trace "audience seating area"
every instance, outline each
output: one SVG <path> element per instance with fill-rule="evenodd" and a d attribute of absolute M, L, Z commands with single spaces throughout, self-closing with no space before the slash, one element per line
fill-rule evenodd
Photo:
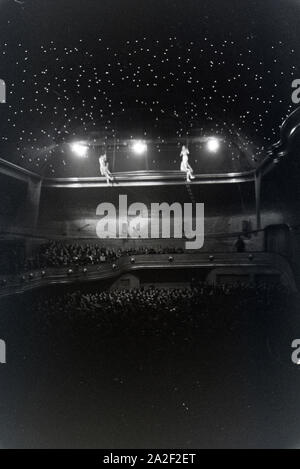
<path fill-rule="evenodd" d="M 202 327 L 206 324 L 215 327 L 227 325 L 233 328 L 237 321 L 250 320 L 252 314 L 265 316 L 269 311 L 283 312 L 287 299 L 287 293 L 283 286 L 266 284 L 256 285 L 238 283 L 234 285 L 212 285 L 202 282 L 195 281 L 191 289 L 178 289 L 170 290 L 151 287 L 147 289 L 142 288 L 137 290 L 99 291 L 76 290 L 70 293 L 49 295 L 44 293 L 34 296 L 34 300 L 30 299 L 27 304 L 30 311 L 34 309 L 38 318 L 46 324 L 60 325 L 67 327 L 75 321 L 84 320 L 84 324 L 95 327 L 103 334 L 117 334 L 117 330 L 122 335 L 127 333 L 150 334 L 159 335 L 168 334 L 172 339 L 172 334 L 179 334 L 181 329 L 186 335 L 188 330 Z"/>
<path fill-rule="evenodd" d="M 109 261 L 114 261 L 123 256 L 155 254 L 171 254 L 180 253 L 184 252 L 181 248 L 163 247 L 156 249 L 155 248 L 143 247 L 136 249 L 131 248 L 123 249 L 117 249 L 107 248 L 98 243 L 90 244 L 81 244 L 77 243 L 69 244 L 70 243 L 65 244 L 57 241 L 53 241 L 41 246 L 37 261 L 41 267 L 52 267 L 78 265 L 94 265 Z"/>
<path fill-rule="evenodd" d="M 113 248 L 103 242 L 78 242 L 54 240 L 37 245 L 31 252 L 31 256 L 17 254 L 12 243 L 11 256 L 8 249 L 6 253 L 6 262 L 0 263 L 0 286 L 2 295 L 7 295 L 52 284 L 69 283 L 81 280 L 86 281 L 106 279 L 111 279 L 134 270 L 149 268 L 193 268 L 218 268 L 235 269 L 234 274 L 238 277 L 237 269 L 242 265 L 247 268 L 241 278 L 246 277 L 253 282 L 255 276 L 266 274 L 271 279 L 272 274 L 276 273 L 277 277 L 285 275 L 285 284 L 290 280 L 294 285 L 293 273 L 287 260 L 277 254 L 246 252 L 240 248 L 240 236 L 236 243 L 234 256 L 231 252 L 217 253 L 208 253 L 185 251 L 182 247 L 169 245 L 145 245 L 131 246 L 127 244 L 122 247 Z M 250 274 L 251 268 L 257 266 L 255 273 Z M 208 270 L 204 278 L 208 277 Z M 209 278 L 210 282 L 217 282 Z"/>
<path fill-rule="evenodd" d="M 155 254 L 178 254 L 183 252 L 183 249 L 179 247 L 142 247 L 137 248 L 115 249 L 107 247 L 99 242 L 90 243 L 68 242 L 57 241 L 53 240 L 46 243 L 41 244 L 34 256 L 26 257 L 22 258 L 20 255 L 16 255 L 16 251 L 13 247 L 9 250 L 6 249 L 5 258 L 0 264 L 0 274 L 4 275 L 9 274 L 14 274 L 42 268 L 53 267 L 63 267 L 81 266 L 96 265 L 107 262 L 113 262 L 123 256 Z"/>

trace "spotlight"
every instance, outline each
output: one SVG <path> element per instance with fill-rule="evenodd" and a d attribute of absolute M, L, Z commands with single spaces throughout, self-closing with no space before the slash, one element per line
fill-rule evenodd
<path fill-rule="evenodd" d="M 138 155 L 142 155 L 142 154 L 146 153 L 147 149 L 147 145 L 144 141 L 138 140 L 139 141 L 135 141 L 132 146 L 132 150 Z"/>
<path fill-rule="evenodd" d="M 78 156 L 82 158 L 83 158 L 87 157 L 88 147 L 86 144 L 79 142 L 75 142 L 71 144 L 71 150 Z"/>
<path fill-rule="evenodd" d="M 214 153 L 217 152 L 220 146 L 220 143 L 218 139 L 216 138 L 209 138 L 207 142 L 207 148 L 210 152 Z"/>

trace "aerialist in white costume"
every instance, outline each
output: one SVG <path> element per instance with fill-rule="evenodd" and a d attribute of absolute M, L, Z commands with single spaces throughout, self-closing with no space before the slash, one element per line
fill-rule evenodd
<path fill-rule="evenodd" d="M 187 182 L 191 182 L 191 179 L 195 179 L 195 177 L 193 174 L 193 170 L 191 166 L 189 165 L 188 160 L 189 151 L 187 147 L 184 145 L 183 144 L 180 156 L 182 157 L 182 159 L 180 169 L 181 171 L 186 173 L 186 178 Z"/>
<path fill-rule="evenodd" d="M 107 157 L 106 153 L 99 157 L 100 172 L 102 176 L 104 176 L 106 179 L 108 185 L 110 181 L 113 181 L 113 177 L 110 171 L 109 170 L 108 162 L 107 161 Z"/>

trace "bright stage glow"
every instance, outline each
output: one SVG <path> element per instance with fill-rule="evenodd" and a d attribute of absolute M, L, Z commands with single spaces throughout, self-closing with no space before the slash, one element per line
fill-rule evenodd
<path fill-rule="evenodd" d="M 209 138 L 207 142 L 207 147 L 208 151 L 212 152 L 214 153 L 218 151 L 220 147 L 220 143 L 218 139 L 213 137 L 214 138 Z"/>
<path fill-rule="evenodd" d="M 147 145 L 144 141 L 138 140 L 139 141 L 135 141 L 132 146 L 132 150 L 138 155 L 142 155 L 142 154 L 146 153 L 147 149 Z"/>
<path fill-rule="evenodd" d="M 82 158 L 83 158 L 87 157 L 88 147 L 86 144 L 79 142 L 75 142 L 71 144 L 71 150 L 78 156 Z"/>

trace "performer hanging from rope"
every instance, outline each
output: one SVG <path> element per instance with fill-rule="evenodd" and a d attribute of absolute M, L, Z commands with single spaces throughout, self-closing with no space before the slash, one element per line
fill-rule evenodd
<path fill-rule="evenodd" d="M 182 149 L 180 155 L 182 158 L 180 169 L 181 171 L 186 173 L 186 178 L 187 182 L 191 182 L 192 179 L 195 179 L 195 176 L 193 174 L 193 170 L 191 166 L 189 165 L 188 160 L 189 151 L 187 147 L 184 145 L 183 144 Z"/>
<path fill-rule="evenodd" d="M 102 176 L 104 176 L 108 185 L 111 182 L 109 181 L 113 181 L 113 177 L 110 171 L 109 170 L 109 166 L 107 161 L 107 157 L 106 153 L 99 157 L 100 172 Z"/>

